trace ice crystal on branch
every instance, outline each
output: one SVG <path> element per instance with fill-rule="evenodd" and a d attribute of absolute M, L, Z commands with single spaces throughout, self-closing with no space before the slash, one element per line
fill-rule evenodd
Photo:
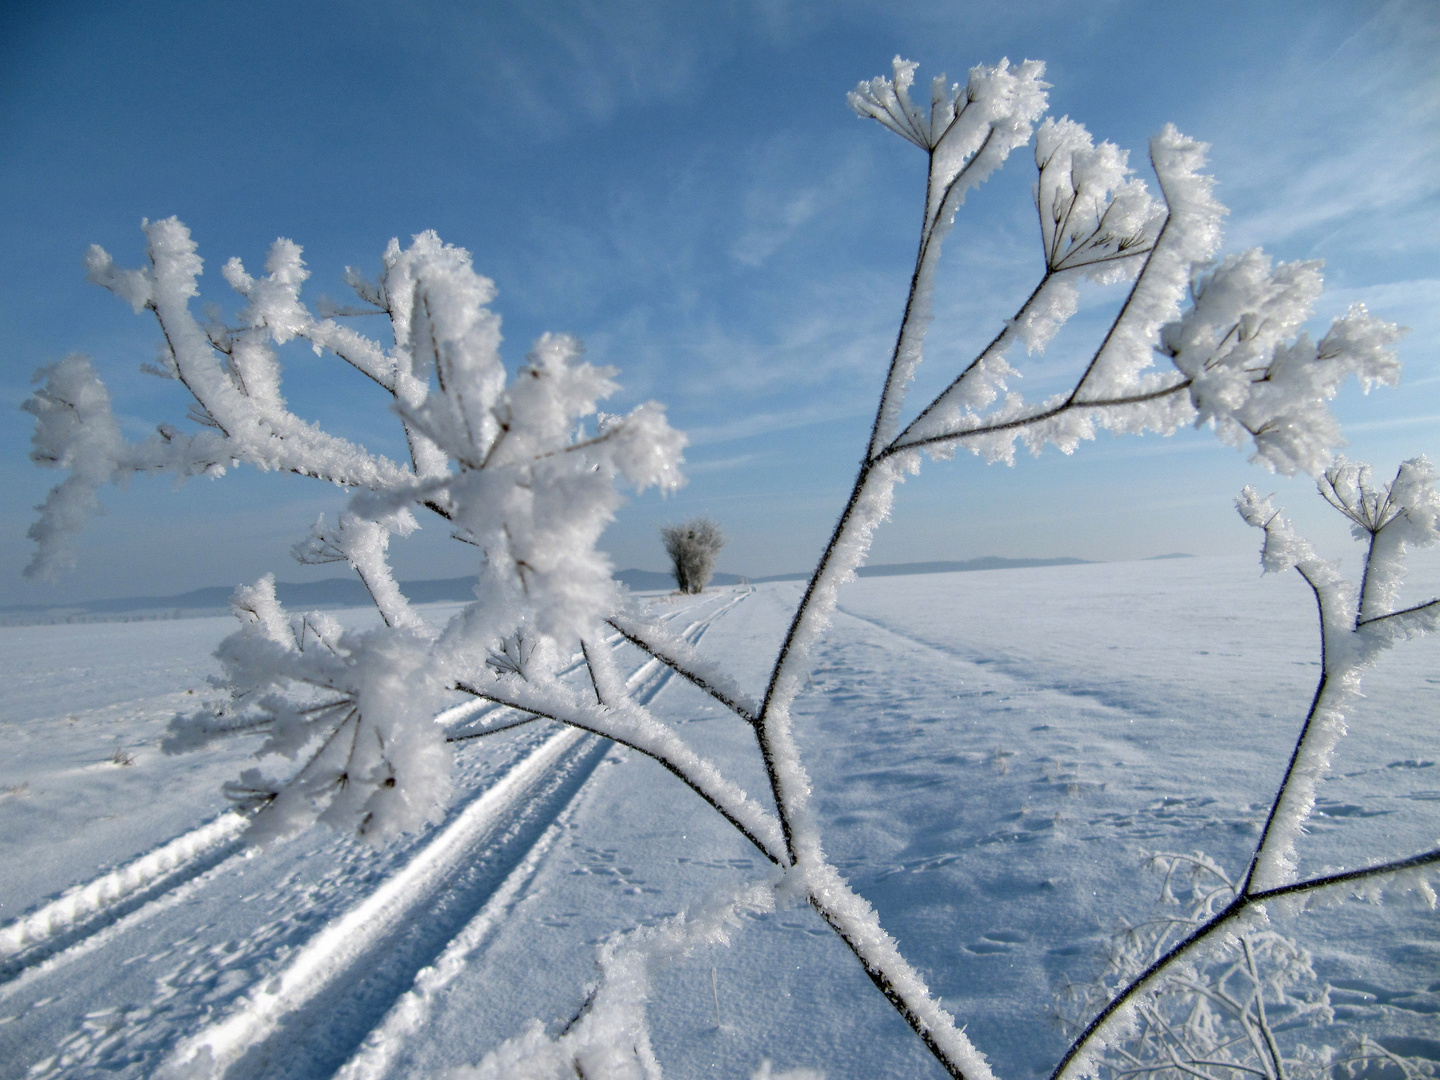
<path fill-rule="evenodd" d="M 424 232 L 407 248 L 391 242 L 378 283 L 349 275 L 361 301 L 390 316 L 391 347 L 312 313 L 299 295 L 308 275 L 299 246 L 284 238 L 272 244 L 263 275 L 252 275 L 237 258 L 225 264 L 222 277 L 245 301 L 230 325 L 212 311 L 203 322 L 191 312 L 203 266 L 189 231 L 174 218 L 145 224 L 149 266 L 123 271 L 98 247 L 86 258 L 91 279 L 158 319 L 166 342 L 159 369 L 188 388 L 201 429 L 189 435 L 168 424 L 140 445 L 123 440 L 103 385 L 86 358 L 74 356 L 41 371 L 42 386 L 25 406 L 37 417 L 33 458 L 71 474 L 48 498 L 32 534 L 40 543 L 34 571 L 50 572 L 66 558 L 66 541 L 98 507 L 96 490 L 138 472 L 169 472 L 181 478 L 243 464 L 324 479 L 353 491 L 351 505 L 332 526 L 322 519 L 294 550 L 300 562 L 348 562 L 368 589 L 386 625 L 368 633 L 345 631 L 322 614 L 292 617 L 278 605 L 272 576 L 238 591 L 233 602 L 243 628 L 221 646 L 224 700 L 174 723 L 172 749 L 242 729 L 269 732 L 263 752 L 301 761 L 298 770 L 249 770 L 230 791 L 255 816 L 254 837 L 284 836 L 318 818 L 373 838 L 413 827 L 440 812 L 449 787 L 445 733 L 432 723 L 443 693 L 486 655 L 505 655 L 508 641 L 552 639 L 567 649 L 614 611 L 616 598 L 609 565 L 594 546 L 621 499 L 616 485 L 675 487 L 683 441 L 653 403 L 583 430 L 598 401 L 615 392 L 614 371 L 584 363 L 578 341 L 546 334 L 512 380 L 499 357 L 500 319 L 489 309 L 495 286 L 472 269 L 468 253 Z M 407 438 L 411 461 L 395 463 L 294 415 L 284 398 L 277 348 L 298 338 L 353 365 L 389 393 Z M 416 511 L 433 514 L 478 550 L 477 601 L 441 633 L 411 610 L 389 567 L 389 541 L 417 529 Z"/>

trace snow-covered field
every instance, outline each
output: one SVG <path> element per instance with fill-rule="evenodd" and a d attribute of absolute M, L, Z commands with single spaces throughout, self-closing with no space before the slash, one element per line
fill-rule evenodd
<path fill-rule="evenodd" d="M 561 1026 L 583 1002 L 596 944 L 611 933 L 677 910 L 762 871 L 763 860 L 709 809 L 651 761 L 540 722 L 460 746 L 452 808 L 441 824 L 378 852 L 318 829 L 273 850 L 247 854 L 220 791 L 257 745 L 249 737 L 169 758 L 156 745 L 171 716 L 201 695 L 229 619 L 0 628 L 0 1076 L 152 1076 L 198 1045 L 235 1060 L 228 1077 L 422 1076 L 474 1061 L 532 1019 Z M 1064 980 L 1092 978 L 1109 931 L 1152 910 L 1160 883 L 1141 868 L 1148 852 L 1201 850 L 1240 871 L 1314 689 L 1318 655 L 1313 601 L 1297 577 L 1260 579 L 1253 560 L 1194 559 L 868 579 L 849 585 L 796 712 L 833 857 L 1004 1079 L 1046 1075 L 1066 1043 L 1050 1016 Z M 830 1079 L 943 1075 L 835 936 L 805 907 L 747 918 L 730 947 L 708 949 L 660 974 L 651 1007 L 655 1049 L 670 1076 L 748 1077 L 762 1061 L 823 1069 Z M 1302 872 L 1410 855 L 1440 836 L 1440 640 L 1401 645 L 1371 674 L 1302 849 Z M 1440 1059 L 1440 923 L 1433 912 L 1402 896 L 1329 905 L 1280 925 L 1313 952 L 1344 1024 L 1361 1026 L 1402 1052 Z M 791 582 L 651 599 L 652 609 L 757 690 L 802 586 Z M 748 729 L 694 689 L 625 654 L 634 692 L 754 793 L 765 790 Z M 1440 578 L 1431 572 L 1406 590 L 1428 600 Z"/>

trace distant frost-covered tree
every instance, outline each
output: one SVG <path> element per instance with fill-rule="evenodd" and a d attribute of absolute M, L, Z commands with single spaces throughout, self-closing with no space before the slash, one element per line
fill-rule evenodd
<path fill-rule="evenodd" d="M 685 594 L 697 594 L 703 591 L 713 575 L 716 559 L 725 542 L 723 534 L 718 524 L 707 518 L 696 518 L 682 524 L 662 527 L 661 535 L 666 551 L 671 560 L 678 591 Z"/>
<path fill-rule="evenodd" d="M 1405 547 L 1435 540 L 1434 479 L 1424 462 L 1411 463 L 1388 487 L 1331 460 L 1341 435 L 1327 404 L 1343 381 L 1394 384 L 1396 329 L 1355 304 L 1316 342 L 1302 331 L 1322 286 L 1317 262 L 1276 263 L 1258 250 L 1217 258 L 1223 210 L 1203 169 L 1207 147 L 1167 126 L 1149 145 L 1155 191 L 1130 168 L 1127 154 L 1068 118 L 1049 118 L 1040 62 L 974 67 L 963 84 L 934 79 L 926 108 L 910 96 L 916 65 L 896 59 L 892 75 L 859 84 L 850 105 L 915 146 L 927 162 L 922 225 L 911 284 L 853 486 L 757 695 L 626 603 L 595 544 L 619 502 L 619 486 L 674 488 L 685 442 L 654 403 L 617 418 L 596 413 L 615 372 L 586 363 L 575 339 L 546 334 L 512 375 L 501 362 L 492 282 L 473 271 L 468 253 L 427 232 L 385 250 L 379 277 L 347 273 L 359 307 L 315 312 L 300 297 L 307 274 L 298 245 L 278 239 L 260 276 L 231 258 L 221 274 L 241 300 L 231 319 L 194 313 L 203 265 L 189 231 L 176 219 L 145 223 L 146 264 L 123 270 L 99 247 L 86 257 L 90 279 L 157 320 L 164 338 L 152 373 L 180 382 L 193 400 L 188 428 L 165 422 L 144 442 L 127 442 L 90 360 L 74 355 L 44 369 L 27 409 L 36 416 L 33 460 L 70 473 L 40 507 L 34 573 L 50 575 L 68 559 L 67 542 L 96 508 L 98 489 L 141 472 L 217 476 L 240 464 L 312 477 L 350 492 L 347 510 L 295 546 L 302 562 L 348 562 L 372 595 L 382 626 L 350 631 L 325 614 L 285 612 L 269 575 L 235 593 L 240 629 L 220 646 L 224 699 L 173 722 L 171 750 L 238 732 L 264 733 L 264 762 L 228 785 L 258 840 L 289 835 L 318 819 L 371 841 L 435 818 L 447 800 L 451 743 L 530 722 L 555 722 L 602 735 L 655 760 L 755 846 L 768 868 L 742 888 L 698 911 L 612 939 L 600 951 L 601 980 L 574 1021 L 552 1036 L 536 1024 L 478 1064 L 476 1076 L 631 1077 L 659 1071 L 645 1031 L 649 965 L 728 935 L 741 911 L 804 903 L 847 945 L 875 986 L 951 1076 L 991 1080 L 988 1063 L 825 852 L 810 779 L 793 733 L 791 711 L 843 584 L 854 577 L 904 475 L 964 448 L 992 463 L 1052 445 L 1068 455 L 1099 431 L 1172 433 L 1184 424 L 1207 426 L 1268 470 L 1312 473 L 1370 543 L 1367 575 L 1358 589 L 1341 582 L 1258 496 L 1245 495 L 1241 512 L 1266 532 L 1266 567 L 1296 569 L 1317 592 L 1326 636 L 1323 679 L 1249 870 L 1151 961 L 1110 981 L 1055 1074 L 1106 1071 L 1107 1052 L 1136 1054 L 1132 1076 L 1152 1075 L 1156 1063 L 1124 1047 L 1151 999 L 1209 945 L 1248 930 L 1264 904 L 1326 888 L 1367 887 L 1434 865 L 1440 851 L 1299 881 L 1293 851 L 1363 670 L 1380 647 L 1436 628 L 1437 603 L 1397 610 L 1394 589 Z M 922 357 L 942 245 L 967 194 L 1032 142 L 1039 228 L 1035 286 L 930 402 L 907 410 L 906 395 Z M 722 703 L 752 737 L 767 789 L 752 797 L 626 691 L 611 654 L 622 638 Z M 404 436 L 408 459 L 395 461 L 294 415 L 283 397 L 277 347 L 299 340 L 356 368 L 387 398 Z M 431 626 L 413 610 L 390 569 L 388 541 L 419 526 L 435 520 L 475 553 L 476 599 L 444 626 Z M 1041 351 L 1073 313 L 1086 283 L 1127 284 L 1124 299 L 1063 392 L 1032 402 L 1011 387 L 1015 346 Z M 458 731 L 433 722 L 448 694 L 503 705 Z M 1257 1059 L 1211 1075 L 1282 1078 L 1284 1057 L 1257 1044 Z M 354 315 L 376 315 L 388 328 L 373 338 L 352 328 Z M 219 1050 L 203 1067 L 221 1073 L 228 1063 Z"/>

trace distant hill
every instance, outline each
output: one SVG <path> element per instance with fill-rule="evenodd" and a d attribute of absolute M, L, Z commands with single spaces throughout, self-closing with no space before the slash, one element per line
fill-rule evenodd
<path fill-rule="evenodd" d="M 1022 568 L 1087 564 L 1093 561 L 1067 557 L 1047 559 L 1015 559 L 999 557 L 983 557 L 964 561 L 923 562 L 866 566 L 856 571 L 859 577 L 875 577 Z"/>
<path fill-rule="evenodd" d="M 1075 558 L 1033 559 L 1014 559 L 999 557 L 983 557 L 964 561 L 942 561 L 870 565 L 859 568 L 858 577 L 878 577 L 1050 566 L 1087 564 L 1092 561 Z M 614 577 L 635 591 L 674 589 L 674 577 L 668 573 L 632 569 L 617 572 Z M 733 574 L 715 573 L 711 584 L 726 585 L 808 579 L 809 572 L 794 572 L 785 574 L 745 578 Z M 1178 558 L 1189 556 L 1167 555 L 1158 558 Z"/>
<path fill-rule="evenodd" d="M 228 614 L 233 587 L 211 586 L 165 597 L 135 597 L 56 605 L 22 605 L 0 608 L 0 625 L 104 621 L 143 620 Z M 314 582 L 276 582 L 276 595 L 283 605 L 298 609 L 365 607 L 372 603 L 363 585 L 354 577 L 336 577 Z M 970 560 L 884 564 L 862 567 L 858 573 L 861 578 L 1080 564 L 1089 561 L 1072 558 L 1040 559 L 1016 559 L 985 557 Z M 414 603 L 461 602 L 473 599 L 473 577 L 401 581 L 401 587 Z M 636 569 L 617 571 L 614 578 L 634 591 L 668 591 L 674 588 L 674 577 L 668 573 Z M 806 579 L 809 573 L 794 573 L 745 578 L 731 573 L 715 573 L 711 583 L 718 586 Z M 1157 558 L 1189 557 L 1176 554 Z"/>

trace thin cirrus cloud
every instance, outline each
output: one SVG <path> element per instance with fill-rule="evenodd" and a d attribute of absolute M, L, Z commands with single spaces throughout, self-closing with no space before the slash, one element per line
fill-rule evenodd
<path fill-rule="evenodd" d="M 685 467 L 686 473 L 691 476 L 730 470 L 755 462 L 761 455 L 753 453 L 719 459 L 710 459 L 698 461 L 687 460 Z"/>
<path fill-rule="evenodd" d="M 1440 114 L 1440 23 L 1432 3 L 1394 0 L 1379 7 L 1332 49 L 1315 42 L 1266 70 L 1257 71 L 1252 103 L 1246 110 L 1225 110 L 1220 98 L 1213 113 L 1217 160 L 1222 164 L 1235 214 L 1230 230 L 1237 244 L 1274 243 L 1296 236 L 1309 236 L 1312 243 L 1375 252 L 1432 250 L 1440 234 L 1440 216 L 1434 212 L 1440 191 L 1440 131 L 1433 119 Z"/>
<path fill-rule="evenodd" d="M 691 446 L 725 443 L 783 432 L 862 415 L 862 411 L 851 405 L 835 403 L 830 405 L 814 404 L 774 413 L 756 413 L 737 418 L 721 424 L 691 428 L 687 432 Z"/>
<path fill-rule="evenodd" d="M 153 355 L 154 323 L 119 324 L 114 300 L 87 289 L 76 261 L 90 240 L 103 241 L 127 267 L 139 264 L 138 219 L 176 213 L 193 226 L 212 269 L 237 252 L 257 267 L 276 233 L 292 234 L 314 261 L 313 293 L 337 292 L 346 261 L 374 269 L 385 240 L 435 227 L 497 281 L 511 367 L 542 330 L 572 331 L 588 341 L 592 360 L 621 369 L 614 411 L 654 398 L 693 439 L 692 483 L 664 507 L 680 516 L 732 491 L 829 493 L 725 524 L 739 550 L 773 549 L 781 569 L 803 566 L 833 525 L 859 447 L 830 451 L 867 424 L 905 298 L 924 183 L 923 154 L 845 109 L 845 92 L 902 53 L 922 63 L 917 82 L 1009 56 L 1049 59 L 1053 108 L 1130 147 L 1137 173 L 1148 179 L 1143 140 L 1168 120 L 1213 145 L 1219 197 L 1233 207 L 1225 251 L 1263 243 L 1283 259 L 1325 257 L 1332 288 L 1319 302 L 1312 335 L 1355 300 L 1414 330 L 1401 345 L 1404 393 L 1341 396 L 1355 455 L 1432 452 L 1440 401 L 1440 234 L 1439 25 L 1431 0 L 1210 2 L 1203 13 L 1129 0 L 1077 4 L 746 0 L 716 5 L 548 0 L 516 5 L 238 2 L 248 21 L 159 0 L 143 31 L 102 4 L 32 19 L 0 63 L 0 183 L 22 256 L 0 269 L 3 399 L 19 403 L 38 364 L 89 347 L 134 438 L 184 414 L 174 395 L 129 373 Z M 947 242 L 932 331 L 910 406 L 937 390 L 1004 324 L 1041 272 L 1030 188 L 1034 168 L 1023 150 L 969 200 Z M 1094 330 L 1120 293 L 1083 289 L 1080 312 L 1043 355 L 1011 354 L 1027 399 L 1043 397 L 1094 348 Z M 127 504 L 152 512 L 156 552 L 187 545 L 184 507 L 196 492 L 252 497 L 275 478 L 235 471 L 214 487 L 103 493 L 119 521 Z M 55 477 L 29 467 L 26 425 L 0 430 L 5 520 L 23 522 Z M 1039 502 L 1026 463 L 985 480 L 1015 486 L 987 509 L 986 554 L 1014 554 L 1034 527 L 1010 509 Z M 329 363 L 304 356 L 287 369 L 286 395 L 329 427 L 366 436 L 327 392 Z M 234 580 L 231 565 L 289 570 L 285 543 L 262 559 L 248 523 L 233 545 L 223 525 L 203 533 L 215 580 Z M 621 565 L 641 565 L 655 547 L 648 495 L 625 507 L 606 542 Z M 1163 470 L 1209 442 L 1193 437 L 1081 446 L 1077 458 L 1135 455 Z M 1233 469 L 1215 486 L 1195 479 L 1194 505 L 1229 517 Z M 933 549 L 909 550 L 906 558 L 953 558 L 961 542 L 933 529 Z M 3 567 L 23 566 L 29 548 L 18 525 L 4 541 Z M 964 457 L 933 472 L 947 477 L 980 465 Z M 226 151 L 222 169 L 186 140 Z M 209 584 L 198 556 L 185 587 Z M 216 87 L 247 86 L 244 106 Z M 1102 543 L 1062 554 L 1107 557 Z M 1117 536 L 1115 550 L 1139 550 L 1136 538 Z"/>
<path fill-rule="evenodd" d="M 798 139 L 789 133 L 773 139 L 754 155 L 756 176 L 745 197 L 741 218 L 745 228 L 729 247 L 733 259 L 745 267 L 759 267 L 821 214 L 832 214 L 854 198 L 872 172 L 872 160 L 861 146 L 853 144 L 837 153 L 817 183 L 812 179 L 814 155 L 802 154 Z"/>

